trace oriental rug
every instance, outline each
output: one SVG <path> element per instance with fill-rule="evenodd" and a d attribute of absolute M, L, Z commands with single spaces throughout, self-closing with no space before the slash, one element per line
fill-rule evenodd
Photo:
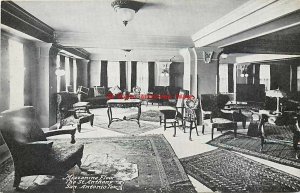
<path fill-rule="evenodd" d="M 298 168 L 300 168 L 300 159 L 296 158 L 300 151 L 294 149 L 291 143 L 268 142 L 264 144 L 263 151 L 260 151 L 261 147 L 261 139 L 257 137 L 252 137 L 245 135 L 241 134 L 237 134 L 237 136 L 235 139 L 233 132 L 229 131 L 220 136 L 215 138 L 211 141 L 208 142 L 208 144 L 225 149 L 235 151 L 254 156 L 272 161 L 282 164 Z"/>
<path fill-rule="evenodd" d="M 300 191 L 300 178 L 289 174 L 247 158 L 239 154 L 227 150 L 219 149 L 218 149 L 186 158 L 180 159 L 187 173 L 214 191 L 225 192 L 296 192 Z"/>
<path fill-rule="evenodd" d="M 158 122 L 159 124 L 160 118 L 159 120 L 159 116 L 163 116 L 162 112 L 161 114 L 160 111 L 152 110 L 147 110 L 149 111 L 142 112 L 141 115 L 140 120 L 154 122 Z M 137 114 L 132 115 L 128 116 L 130 118 L 137 117 Z"/>
<path fill-rule="evenodd" d="M 106 129 L 124 134 L 131 135 L 137 135 L 156 129 L 160 127 L 160 125 L 158 124 L 153 124 L 141 121 L 140 122 L 140 128 L 136 121 L 120 121 L 112 122 L 109 128 L 108 126 L 108 122 L 107 117 L 104 121 L 103 118 L 104 117 L 99 117 L 95 116 L 94 121 L 94 126 L 96 126 L 101 128 Z"/>
<path fill-rule="evenodd" d="M 59 192 L 66 193 L 76 192 L 80 193 L 91 192 L 195 192 L 195 190 L 172 148 L 163 135 L 152 135 L 148 136 L 122 137 L 112 137 L 92 139 L 77 139 L 76 144 L 84 144 L 84 154 L 82 160 L 82 169 L 75 167 L 64 176 L 47 179 L 38 180 L 36 179 L 30 180 L 30 177 L 23 177 L 20 186 L 24 192 L 55 193 Z M 13 177 L 13 172 L 7 176 L 6 183 L 0 181 L 0 189 L 5 192 L 16 192 L 12 189 Z M 56 145 L 63 146 L 70 141 L 60 139 L 53 140 Z"/>

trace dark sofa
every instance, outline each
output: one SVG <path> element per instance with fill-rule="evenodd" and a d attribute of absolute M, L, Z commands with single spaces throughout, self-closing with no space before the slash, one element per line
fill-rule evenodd
<path fill-rule="evenodd" d="M 108 99 L 107 95 L 108 93 L 108 89 L 104 87 L 97 87 L 85 88 L 85 90 L 88 90 L 86 95 L 85 91 L 84 93 L 82 93 L 80 92 L 80 88 L 79 86 L 78 92 L 79 98 L 82 100 L 80 101 L 88 102 L 90 103 L 90 107 L 93 108 L 101 107 L 106 106 L 106 103 Z M 96 94 L 95 92 L 96 89 Z"/>
<path fill-rule="evenodd" d="M 165 104 L 176 104 L 177 95 L 178 95 L 181 88 L 180 87 L 170 86 L 155 86 L 149 91 L 152 91 L 148 93 L 148 98 L 147 102 L 149 103 L 149 102 L 153 104 L 153 103 L 157 103 L 158 105 Z"/>

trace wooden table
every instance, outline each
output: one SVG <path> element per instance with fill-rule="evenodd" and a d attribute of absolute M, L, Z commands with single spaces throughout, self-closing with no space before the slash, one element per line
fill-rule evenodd
<path fill-rule="evenodd" d="M 108 126 L 109 128 L 112 122 L 121 121 L 137 121 L 137 122 L 140 128 L 140 123 L 139 121 L 141 113 L 141 105 L 142 101 L 139 99 L 127 99 L 129 100 L 121 99 L 111 99 L 107 101 L 107 105 L 108 107 L 107 112 L 109 120 L 109 122 Z M 138 114 L 137 118 L 131 118 L 127 119 L 125 115 L 123 118 L 124 119 L 117 118 L 113 118 L 112 113 L 112 108 L 129 108 L 132 107 L 137 107 L 138 109 Z"/>

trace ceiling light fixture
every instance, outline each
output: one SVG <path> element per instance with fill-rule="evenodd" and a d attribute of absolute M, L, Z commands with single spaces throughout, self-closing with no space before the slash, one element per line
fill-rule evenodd
<path fill-rule="evenodd" d="M 139 9 L 140 8 L 139 5 L 140 5 L 138 2 L 130 0 L 116 0 L 112 2 L 111 5 L 117 13 L 118 15 L 121 19 L 124 25 L 126 26 L 128 22 L 132 20 L 135 14 Z"/>

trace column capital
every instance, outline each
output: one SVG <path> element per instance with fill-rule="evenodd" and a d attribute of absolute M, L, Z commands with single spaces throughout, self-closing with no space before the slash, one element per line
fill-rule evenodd
<path fill-rule="evenodd" d="M 218 61 L 220 53 L 222 53 L 223 49 L 222 48 L 214 47 L 194 47 L 193 49 L 196 55 L 197 60 L 199 63 L 199 60 L 204 62 L 205 63 L 211 63 L 217 61 Z"/>

